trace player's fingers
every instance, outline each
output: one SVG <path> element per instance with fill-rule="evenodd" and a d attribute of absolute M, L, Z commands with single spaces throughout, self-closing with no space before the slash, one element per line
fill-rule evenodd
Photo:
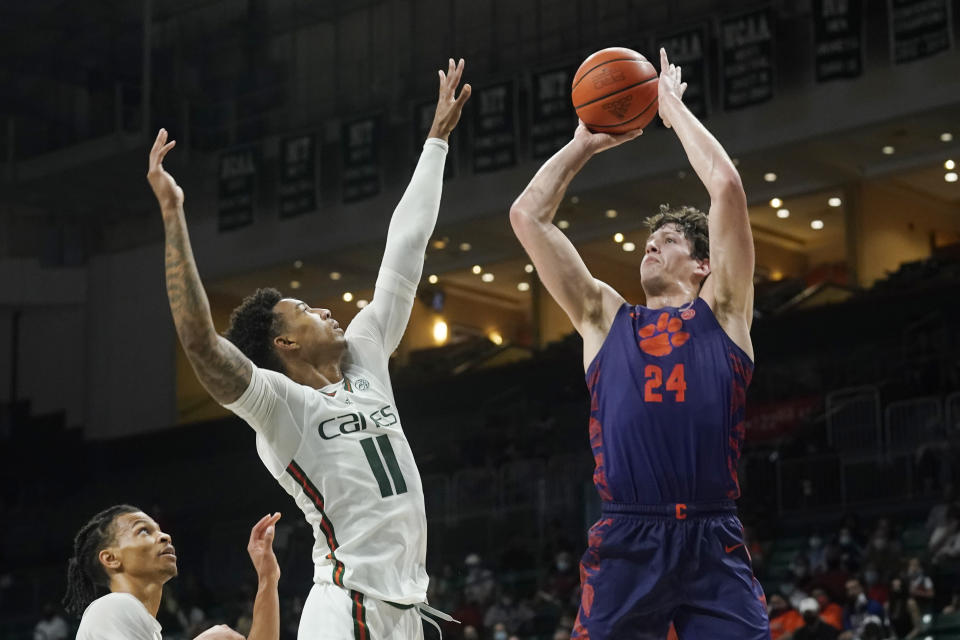
<path fill-rule="evenodd" d="M 452 85 L 454 89 L 458 86 L 462 78 L 464 67 L 464 59 L 460 58 L 457 63 L 456 66 L 453 80 Z"/>
<path fill-rule="evenodd" d="M 661 47 L 660 52 L 661 69 L 661 73 L 670 66 L 669 64 L 665 48 Z"/>
<path fill-rule="evenodd" d="M 158 164 L 162 162 L 169 151 L 176 145 L 176 141 L 174 140 L 162 146 L 159 150 L 156 155 Z"/>
<path fill-rule="evenodd" d="M 680 96 L 682 97 L 687 88 L 688 84 L 684 82 L 684 83 L 681 84 L 680 89 Z"/>
<path fill-rule="evenodd" d="M 458 108 L 462 108 L 469 98 L 472 92 L 472 88 L 470 84 L 465 84 L 461 90 L 460 94 L 456 100 L 457 106 Z"/>

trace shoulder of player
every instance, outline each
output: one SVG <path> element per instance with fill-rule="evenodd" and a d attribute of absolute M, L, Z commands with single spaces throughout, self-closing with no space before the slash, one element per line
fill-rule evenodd
<path fill-rule="evenodd" d="M 140 622 L 150 622 L 155 620 L 146 609 L 142 602 L 131 594 L 122 592 L 114 592 L 105 595 L 91 602 L 84 612 L 81 621 L 81 625 L 102 625 L 110 621 L 118 622 L 136 620 Z"/>

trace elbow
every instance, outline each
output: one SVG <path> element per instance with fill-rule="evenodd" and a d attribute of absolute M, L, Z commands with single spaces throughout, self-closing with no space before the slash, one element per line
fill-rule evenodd
<path fill-rule="evenodd" d="M 513 203 L 509 211 L 509 216 L 511 225 L 515 233 L 519 234 L 530 221 L 531 219 L 528 213 L 521 203 L 522 198 L 518 198 L 518 200 Z"/>
<path fill-rule="evenodd" d="M 712 190 L 711 197 L 724 200 L 745 200 L 746 198 L 741 178 L 735 167 L 731 164 L 716 173 L 712 182 Z"/>

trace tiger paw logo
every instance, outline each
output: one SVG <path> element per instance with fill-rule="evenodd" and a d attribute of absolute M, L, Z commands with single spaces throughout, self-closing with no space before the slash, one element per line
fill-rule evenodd
<path fill-rule="evenodd" d="M 664 356 L 670 354 L 674 348 L 678 348 L 688 341 L 690 334 L 681 330 L 684 322 L 678 317 L 670 318 L 668 313 L 664 312 L 658 318 L 656 322 L 644 326 L 637 332 L 641 339 L 638 343 L 640 347 L 645 353 L 655 356 Z"/>
<path fill-rule="evenodd" d="M 627 95 L 614 100 L 610 101 L 603 104 L 603 109 L 611 112 L 618 117 L 621 118 L 625 117 L 627 113 L 633 97 L 632 95 Z"/>

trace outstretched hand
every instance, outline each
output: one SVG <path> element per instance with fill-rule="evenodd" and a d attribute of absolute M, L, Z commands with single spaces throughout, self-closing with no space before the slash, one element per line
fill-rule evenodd
<path fill-rule="evenodd" d="M 177 184 L 174 178 L 163 167 L 162 163 L 166 155 L 176 144 L 176 140 L 168 141 L 168 133 L 166 129 L 161 128 L 154 143 L 149 155 L 149 164 L 147 178 L 163 211 L 179 208 L 183 204 L 184 198 L 183 190 Z"/>
<path fill-rule="evenodd" d="M 282 515 L 278 512 L 263 517 L 252 528 L 247 550 L 258 576 L 259 580 L 270 579 L 279 579 L 280 573 L 280 568 L 272 547 L 275 534 L 275 525 Z"/>
<path fill-rule="evenodd" d="M 596 154 L 634 139 L 642 135 L 643 129 L 637 129 L 621 134 L 612 134 L 590 131 L 581 119 L 574 135 L 574 139 L 580 141 L 586 145 L 591 154 Z"/>
<path fill-rule="evenodd" d="M 659 114 L 666 128 L 672 128 L 664 107 L 669 104 L 670 100 L 675 98 L 677 102 L 682 101 L 682 97 L 687 87 L 687 83 L 681 81 L 681 67 L 670 63 L 664 48 L 660 48 L 661 71 L 659 76 L 658 89 Z M 666 110 L 669 111 L 669 105 Z"/>
<path fill-rule="evenodd" d="M 471 94 L 472 89 L 470 84 L 465 84 L 460 91 L 460 95 L 456 97 L 456 92 L 462 77 L 465 64 L 462 57 L 456 64 L 452 58 L 448 61 L 448 69 L 445 74 L 443 70 L 439 70 L 439 95 L 436 113 L 428 136 L 432 138 L 440 138 L 446 141 L 452 131 L 458 123 L 464 106 Z"/>

